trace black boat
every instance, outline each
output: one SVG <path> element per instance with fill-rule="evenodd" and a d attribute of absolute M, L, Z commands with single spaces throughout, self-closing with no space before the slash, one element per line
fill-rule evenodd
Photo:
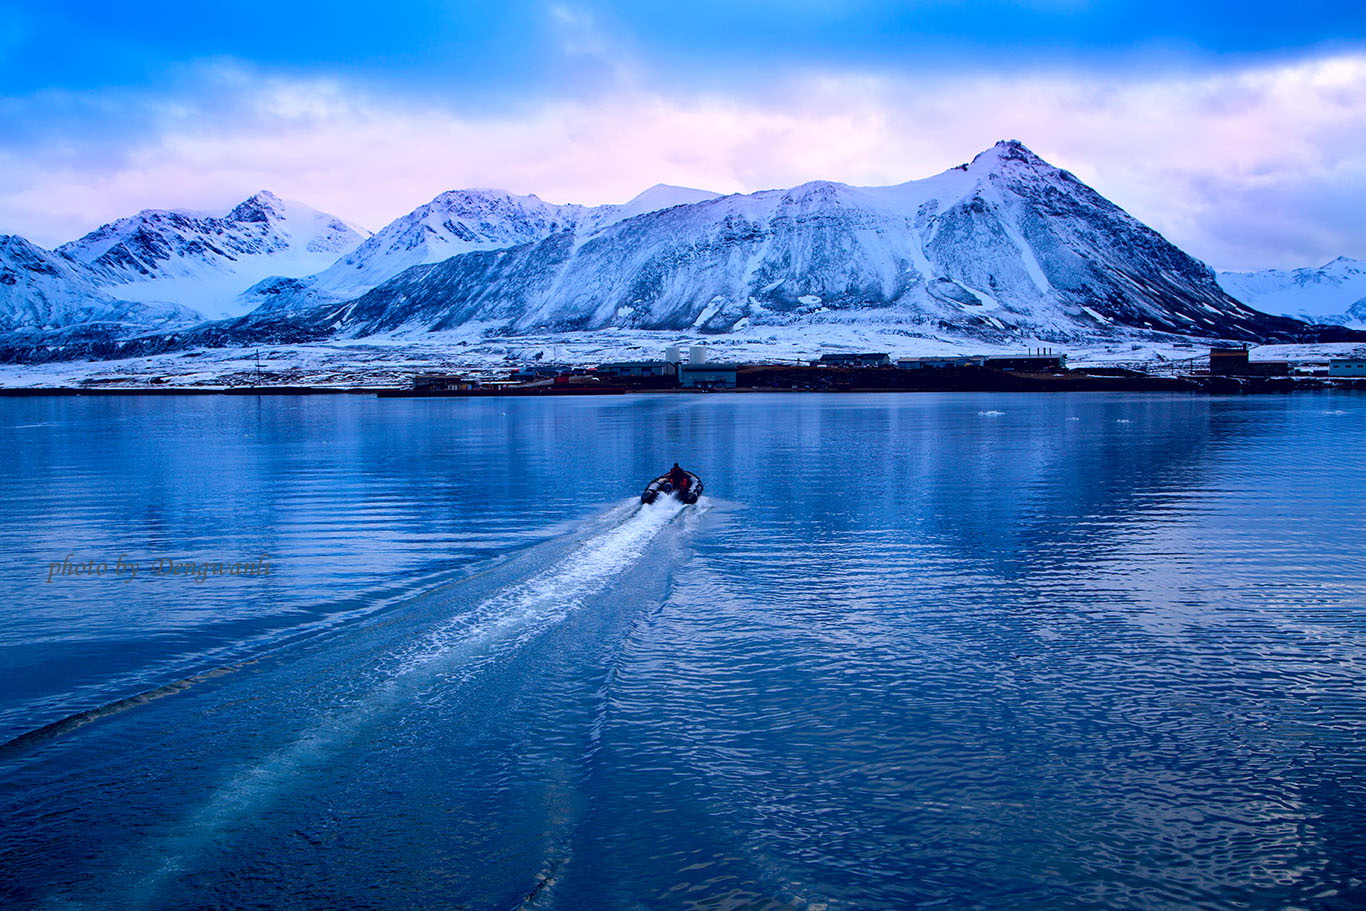
<path fill-rule="evenodd" d="M 685 504 L 695 504 L 703 491 L 703 484 L 699 477 L 691 472 L 685 472 L 689 480 L 689 484 L 685 487 L 674 486 L 667 473 L 651 481 L 641 495 L 641 503 L 646 504 L 654 503 L 661 494 L 667 496 L 671 495 Z"/>

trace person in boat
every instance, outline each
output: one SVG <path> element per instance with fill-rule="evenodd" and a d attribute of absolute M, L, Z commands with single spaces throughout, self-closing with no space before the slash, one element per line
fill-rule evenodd
<path fill-rule="evenodd" d="M 691 485 L 691 479 L 688 473 L 675 462 L 665 477 L 675 490 L 682 492 L 687 491 Z"/>

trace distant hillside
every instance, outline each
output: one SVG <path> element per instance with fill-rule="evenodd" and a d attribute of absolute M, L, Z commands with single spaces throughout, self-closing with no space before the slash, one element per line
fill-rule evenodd
<path fill-rule="evenodd" d="M 1266 270 L 1255 272 L 1224 272 L 1219 274 L 1219 282 L 1229 294 L 1258 309 L 1313 322 L 1366 327 L 1366 262 L 1340 257 L 1319 268 L 1303 268 L 1292 270 Z"/>

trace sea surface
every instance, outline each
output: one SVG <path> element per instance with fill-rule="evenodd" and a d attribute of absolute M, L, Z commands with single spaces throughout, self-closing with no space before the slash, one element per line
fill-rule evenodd
<path fill-rule="evenodd" d="M 775 395 L 383 400 L 363 396 L 0 398 L 0 907 L 31 909 L 1345 909 L 1366 907 L 1366 397 L 1343 394 L 1216 398 L 1182 395 Z M 639 505 L 639 489 L 677 459 L 706 482 L 701 503 Z M 153 570 L 192 562 L 224 570 L 200 575 Z"/>

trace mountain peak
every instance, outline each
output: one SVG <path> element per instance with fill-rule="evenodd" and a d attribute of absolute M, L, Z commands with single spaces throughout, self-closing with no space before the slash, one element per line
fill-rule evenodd
<path fill-rule="evenodd" d="M 1005 167 L 1024 167 L 1035 169 L 1056 170 L 1017 139 L 999 141 L 993 146 L 974 157 L 969 167 L 982 166 L 993 170 Z"/>
<path fill-rule="evenodd" d="M 25 249 L 36 246 L 22 236 L 15 234 L 0 234 L 0 249 L 14 248 Z"/>
<path fill-rule="evenodd" d="M 487 200 L 510 201 L 533 200 L 540 202 L 539 198 L 533 194 L 519 195 L 505 189 L 489 187 L 473 187 L 469 188 L 447 190 L 439 194 L 432 201 L 451 201 Z"/>
<path fill-rule="evenodd" d="M 713 198 L 719 194 L 710 191 L 663 183 L 657 183 L 638 194 L 631 201 L 650 199 L 681 197 L 706 197 Z"/>
<path fill-rule="evenodd" d="M 284 204 L 282 200 L 274 194 L 267 190 L 260 190 L 233 208 L 226 216 L 227 220 L 240 223 L 269 221 L 272 215 L 279 216 L 283 214 Z"/>
<path fill-rule="evenodd" d="M 710 200 L 718 198 L 720 194 L 710 191 L 667 184 L 658 183 L 643 191 L 621 206 L 622 213 L 639 214 Z"/>
<path fill-rule="evenodd" d="M 534 194 L 521 195 L 499 188 L 477 187 L 447 190 L 441 193 L 406 217 L 420 214 L 450 214 L 460 217 L 484 217 L 497 213 L 510 217 L 515 213 L 546 213 L 566 208 L 547 203 Z"/>
<path fill-rule="evenodd" d="M 0 234 L 0 262 L 32 268 L 38 267 L 39 271 L 56 272 L 51 264 L 57 264 L 62 267 L 66 265 L 65 261 L 58 255 L 39 246 L 21 235 L 13 234 Z"/>

